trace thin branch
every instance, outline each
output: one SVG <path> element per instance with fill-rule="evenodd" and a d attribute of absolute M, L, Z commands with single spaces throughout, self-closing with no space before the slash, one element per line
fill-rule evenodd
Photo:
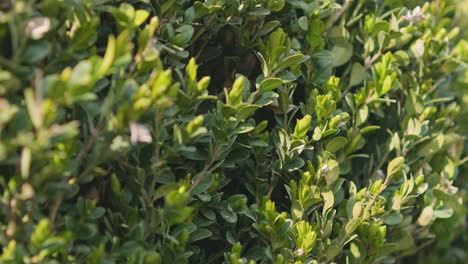
<path fill-rule="evenodd" d="M 71 178 L 77 175 L 83 161 L 85 157 L 93 147 L 103 127 L 104 122 L 102 121 L 105 119 L 101 119 L 96 129 L 76 158 L 75 163 L 75 167 L 71 176 L 63 178 L 63 182 L 65 183 Z M 54 222 L 59 208 L 63 200 L 65 194 L 65 190 L 61 190 L 57 196 L 50 210 L 49 216 L 49 220 L 52 226 Z M 80 173 L 80 178 L 82 175 Z"/>
<path fill-rule="evenodd" d="M 339 11 L 334 14 L 328 22 L 326 28 L 327 31 L 332 27 L 334 23 L 335 23 L 342 17 L 344 13 L 349 7 L 352 0 L 345 0 L 345 1 L 342 7 Z"/>
<path fill-rule="evenodd" d="M 208 162 L 210 163 L 206 163 L 202 171 L 195 175 L 192 181 L 192 184 L 188 190 L 189 193 L 192 192 L 192 191 L 206 175 L 209 170 L 210 166 L 211 166 L 212 162 Z"/>
<path fill-rule="evenodd" d="M 378 170 L 384 165 L 387 160 L 390 153 L 391 152 L 387 150 L 384 155 L 381 159 L 377 166 L 374 169 L 371 175 L 371 178 L 374 178 L 377 174 Z"/>
<path fill-rule="evenodd" d="M 365 69 L 366 71 L 370 69 L 373 65 L 377 59 L 379 59 L 382 54 L 380 51 L 379 52 L 375 54 L 372 58 L 368 57 L 366 58 L 365 65 Z"/>

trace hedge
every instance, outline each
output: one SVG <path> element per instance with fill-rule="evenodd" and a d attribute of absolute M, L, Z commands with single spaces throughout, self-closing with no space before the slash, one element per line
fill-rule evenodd
<path fill-rule="evenodd" d="M 422 1 L 414 0 L 208 0 L 202 1 L 180 0 L 3 0 L 0 9 L 0 263 L 150 263 L 173 264 L 195 263 L 258 264 L 393 263 L 466 263 L 468 186 L 463 175 L 467 129 L 468 79 L 467 2 L 451 0 Z"/>

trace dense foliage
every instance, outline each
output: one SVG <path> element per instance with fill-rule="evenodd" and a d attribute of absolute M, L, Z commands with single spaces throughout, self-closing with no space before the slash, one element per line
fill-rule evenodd
<path fill-rule="evenodd" d="M 422 1 L 412 0 L 208 0 L 202 1 L 180 0 L 2 0 L 0 10 L 0 263 L 227 263 L 285 263 L 468 263 L 466 244 L 467 187 L 463 175 L 468 93 L 468 43 L 462 19 L 468 7 L 451 0 Z"/>

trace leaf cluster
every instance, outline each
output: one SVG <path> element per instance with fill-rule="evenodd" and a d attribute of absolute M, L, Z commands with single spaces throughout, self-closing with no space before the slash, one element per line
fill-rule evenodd
<path fill-rule="evenodd" d="M 468 82 L 468 43 L 460 21 L 464 14 L 455 1 L 277 0 L 135 0 L 129 1 L 107 0 L 8 0 L 0 2 L 0 205 L 0 263 L 148 263 L 304 264 L 337 263 L 357 264 L 398 263 L 410 259 L 428 263 L 423 251 L 428 246 L 441 254 L 437 259 L 451 263 L 466 263 L 467 254 L 455 243 L 468 240 L 459 229 L 466 227 L 467 186 L 463 178 L 466 109 Z"/>

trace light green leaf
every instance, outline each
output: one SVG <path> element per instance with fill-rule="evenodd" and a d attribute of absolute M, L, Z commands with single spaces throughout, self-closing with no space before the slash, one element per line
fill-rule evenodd
<path fill-rule="evenodd" d="M 438 209 L 433 211 L 433 216 L 436 218 L 441 218 L 443 219 L 452 217 L 452 216 L 454 212 L 452 208 L 446 207 L 442 207 L 444 208 Z"/>
<path fill-rule="evenodd" d="M 244 89 L 245 82 L 247 81 L 245 77 L 243 76 L 239 76 L 235 81 L 230 92 L 228 96 L 230 106 L 231 105 L 237 105 L 242 102 L 242 100 Z"/>
<path fill-rule="evenodd" d="M 401 66 L 408 66 L 409 62 L 410 64 L 410 59 L 408 53 L 402 50 L 397 50 L 393 55 L 394 58 L 396 63 Z"/>
<path fill-rule="evenodd" d="M 380 126 L 369 126 L 365 127 L 360 130 L 360 134 L 364 134 L 372 131 L 380 129 Z"/>
<path fill-rule="evenodd" d="M 392 84 L 392 79 L 390 75 L 387 75 L 384 80 L 381 91 L 379 94 L 379 96 L 381 96 L 385 94 L 391 90 L 393 83 Z"/>
<path fill-rule="evenodd" d="M 107 43 L 106 53 L 102 61 L 101 66 L 99 69 L 99 77 L 106 75 L 110 68 L 111 68 L 112 64 L 114 61 L 116 53 L 116 46 L 115 37 L 111 35 L 110 34 L 108 42 Z"/>
<path fill-rule="evenodd" d="M 418 224 L 422 226 L 425 226 L 429 224 L 432 220 L 433 214 L 433 210 L 432 206 L 426 206 L 422 211 L 417 221 Z"/>
<path fill-rule="evenodd" d="M 144 10 L 137 10 L 135 13 L 135 17 L 133 25 L 136 27 L 140 26 L 143 22 L 145 22 L 147 18 L 148 18 L 150 13 L 148 11 Z"/>
<path fill-rule="evenodd" d="M 298 20 L 298 24 L 301 29 L 305 31 L 309 30 L 308 29 L 308 27 L 309 23 L 308 20 L 306 16 L 301 16 Z"/>
<path fill-rule="evenodd" d="M 353 218 L 346 224 L 345 229 L 347 236 L 351 235 L 357 228 L 360 224 L 361 223 L 361 219 L 359 218 Z"/>
<path fill-rule="evenodd" d="M 324 204 L 322 214 L 325 215 L 328 210 L 333 206 L 334 202 L 334 196 L 332 191 L 321 192 L 322 198 L 323 196 Z"/>
<path fill-rule="evenodd" d="M 339 166 L 337 161 L 335 160 L 329 160 L 327 164 L 328 166 L 328 172 L 327 172 L 325 177 L 327 184 L 328 188 L 329 187 L 338 179 L 339 175 Z"/>
<path fill-rule="evenodd" d="M 36 226 L 35 230 L 31 236 L 31 243 L 34 247 L 39 248 L 41 247 L 41 243 L 45 240 L 50 237 L 50 229 L 49 222 L 47 218 L 43 218 Z"/>
<path fill-rule="evenodd" d="M 387 168 L 387 177 L 390 177 L 400 171 L 405 161 L 406 160 L 402 157 L 398 157 L 394 159 L 389 163 L 389 164 Z"/>
<path fill-rule="evenodd" d="M 197 69 L 198 67 L 196 63 L 195 58 L 191 58 L 189 61 L 189 62 L 186 67 L 186 71 L 188 79 L 194 81 L 196 80 L 197 76 Z"/>
<path fill-rule="evenodd" d="M 318 141 L 320 140 L 322 136 L 322 132 L 320 128 L 321 127 L 317 127 L 314 129 L 313 136 L 313 140 Z"/>
<path fill-rule="evenodd" d="M 369 112 L 368 107 L 367 105 L 363 105 L 360 109 L 359 107 L 358 115 L 357 113 L 356 123 L 358 126 L 365 123 L 368 117 Z"/>
<path fill-rule="evenodd" d="M 312 117 L 311 116 L 307 114 L 301 119 L 300 120 L 298 119 L 295 127 L 294 134 L 296 137 L 301 138 L 301 139 L 305 137 L 310 127 Z"/>

